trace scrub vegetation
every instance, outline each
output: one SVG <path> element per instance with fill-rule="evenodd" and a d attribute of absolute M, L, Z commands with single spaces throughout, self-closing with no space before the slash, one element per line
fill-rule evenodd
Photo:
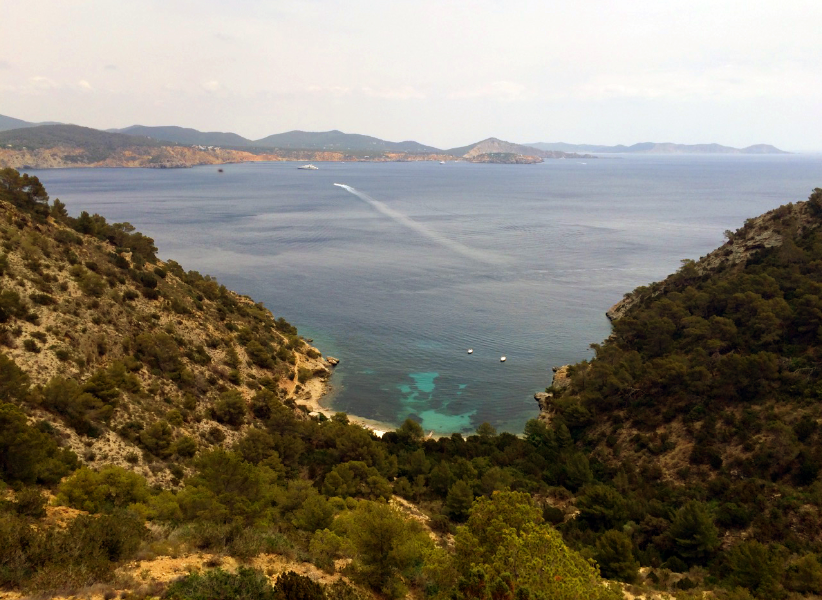
<path fill-rule="evenodd" d="M 638 292 L 639 301 L 615 325 L 615 335 L 596 349 L 596 359 L 571 368 L 571 385 L 553 393 L 550 418 L 530 421 L 521 437 L 482 424 L 474 435 L 429 439 L 413 419 L 380 438 L 341 415 L 309 415 L 297 403 L 302 386 L 323 375 L 321 358 L 282 317 L 171 261 L 160 262 L 151 239 L 96 215 L 70 217 L 60 201 L 50 201 L 37 178 L 0 170 L 0 480 L 0 587 L 25 593 L 75 593 L 102 585 L 109 597 L 226 598 L 342 598 L 621 599 L 625 584 L 690 598 L 709 588 L 717 598 L 777 598 L 822 593 L 822 566 L 818 560 L 822 502 L 818 359 L 822 241 L 816 238 L 822 190 L 805 203 L 778 210 L 784 242 L 732 267 L 708 271 L 690 263 L 666 282 Z M 138 581 L 128 566 L 160 557 L 211 556 L 175 580 Z M 274 556 L 289 564 L 277 569 L 263 565 Z"/>

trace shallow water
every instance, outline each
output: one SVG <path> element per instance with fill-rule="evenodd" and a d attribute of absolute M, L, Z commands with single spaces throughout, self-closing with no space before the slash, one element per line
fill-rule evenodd
<path fill-rule="evenodd" d="M 698 258 L 722 243 L 722 232 L 783 203 L 806 199 L 813 187 L 822 186 L 822 157 L 815 156 L 632 157 L 551 161 L 538 165 L 477 165 L 465 163 L 318 163 L 320 171 L 301 171 L 292 163 L 260 163 L 179 170 L 93 169 L 33 171 L 75 216 L 81 209 L 102 214 L 110 221 L 128 221 L 156 240 L 162 258 L 178 260 L 185 268 L 212 274 L 229 287 L 259 300 L 294 324 L 324 352 L 342 359 L 333 378 L 333 408 L 395 425 L 410 416 L 440 434 L 472 430 L 485 420 L 502 430 L 517 432 L 538 412 L 532 394 L 550 384 L 551 367 L 591 357 L 590 344 L 606 338 L 611 328 L 603 312 L 634 287 L 658 280 L 677 269 L 682 258 Z"/>

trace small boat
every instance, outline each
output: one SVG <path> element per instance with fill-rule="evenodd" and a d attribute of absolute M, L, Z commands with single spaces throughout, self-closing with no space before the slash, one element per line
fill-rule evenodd
<path fill-rule="evenodd" d="M 221 168 L 219 168 L 218 171 L 218 173 L 222 173 L 225 171 Z"/>
<path fill-rule="evenodd" d="M 446 164 L 445 161 L 439 161 L 439 164 L 443 165 Z"/>
<path fill-rule="evenodd" d="M 471 354 L 473 354 L 473 349 L 468 349 L 467 353 L 470 355 Z"/>
<path fill-rule="evenodd" d="M 505 362 L 506 360 L 506 356 L 502 356 L 500 359 L 500 362 Z"/>
<path fill-rule="evenodd" d="M 298 169 L 303 170 L 319 170 L 317 169 L 319 168 L 312 164 L 308 164 L 298 167 Z"/>

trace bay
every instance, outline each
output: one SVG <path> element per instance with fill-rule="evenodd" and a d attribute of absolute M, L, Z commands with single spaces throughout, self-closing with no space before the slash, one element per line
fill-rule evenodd
<path fill-rule="evenodd" d="M 592 357 L 589 344 L 601 341 L 611 333 L 605 310 L 634 288 L 668 276 L 686 258 L 698 258 L 723 243 L 723 231 L 782 204 L 806 199 L 812 188 L 822 185 L 822 156 L 636 156 L 548 161 L 538 165 L 478 165 L 466 163 L 318 163 L 319 171 L 299 171 L 294 163 L 257 163 L 177 170 L 129 169 L 35 170 L 53 198 L 60 197 L 74 216 L 82 210 L 100 213 L 113 222 L 128 221 L 156 241 L 161 257 L 213 276 L 230 288 L 256 299 L 295 325 L 325 353 L 342 359 L 332 379 L 332 408 L 393 425 L 412 417 L 437 434 L 473 431 L 482 421 L 517 434 L 538 411 L 532 395 L 550 384 L 552 367 Z"/>

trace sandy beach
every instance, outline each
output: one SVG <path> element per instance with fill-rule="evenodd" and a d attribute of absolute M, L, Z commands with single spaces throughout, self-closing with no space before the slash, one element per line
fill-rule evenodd
<path fill-rule="evenodd" d="M 306 407 L 310 412 L 322 414 L 330 418 L 339 411 L 333 409 L 334 389 L 330 382 L 330 377 L 314 377 L 303 383 L 298 392 L 296 383 L 289 391 L 289 398 L 293 399 L 298 405 Z M 354 423 L 374 432 L 380 438 L 385 433 L 396 429 L 395 425 L 346 413 L 350 422 Z M 327 363 L 325 359 L 320 358 L 313 361 L 304 363 L 303 366 L 316 368 L 321 366 L 333 373 L 333 367 Z"/>

